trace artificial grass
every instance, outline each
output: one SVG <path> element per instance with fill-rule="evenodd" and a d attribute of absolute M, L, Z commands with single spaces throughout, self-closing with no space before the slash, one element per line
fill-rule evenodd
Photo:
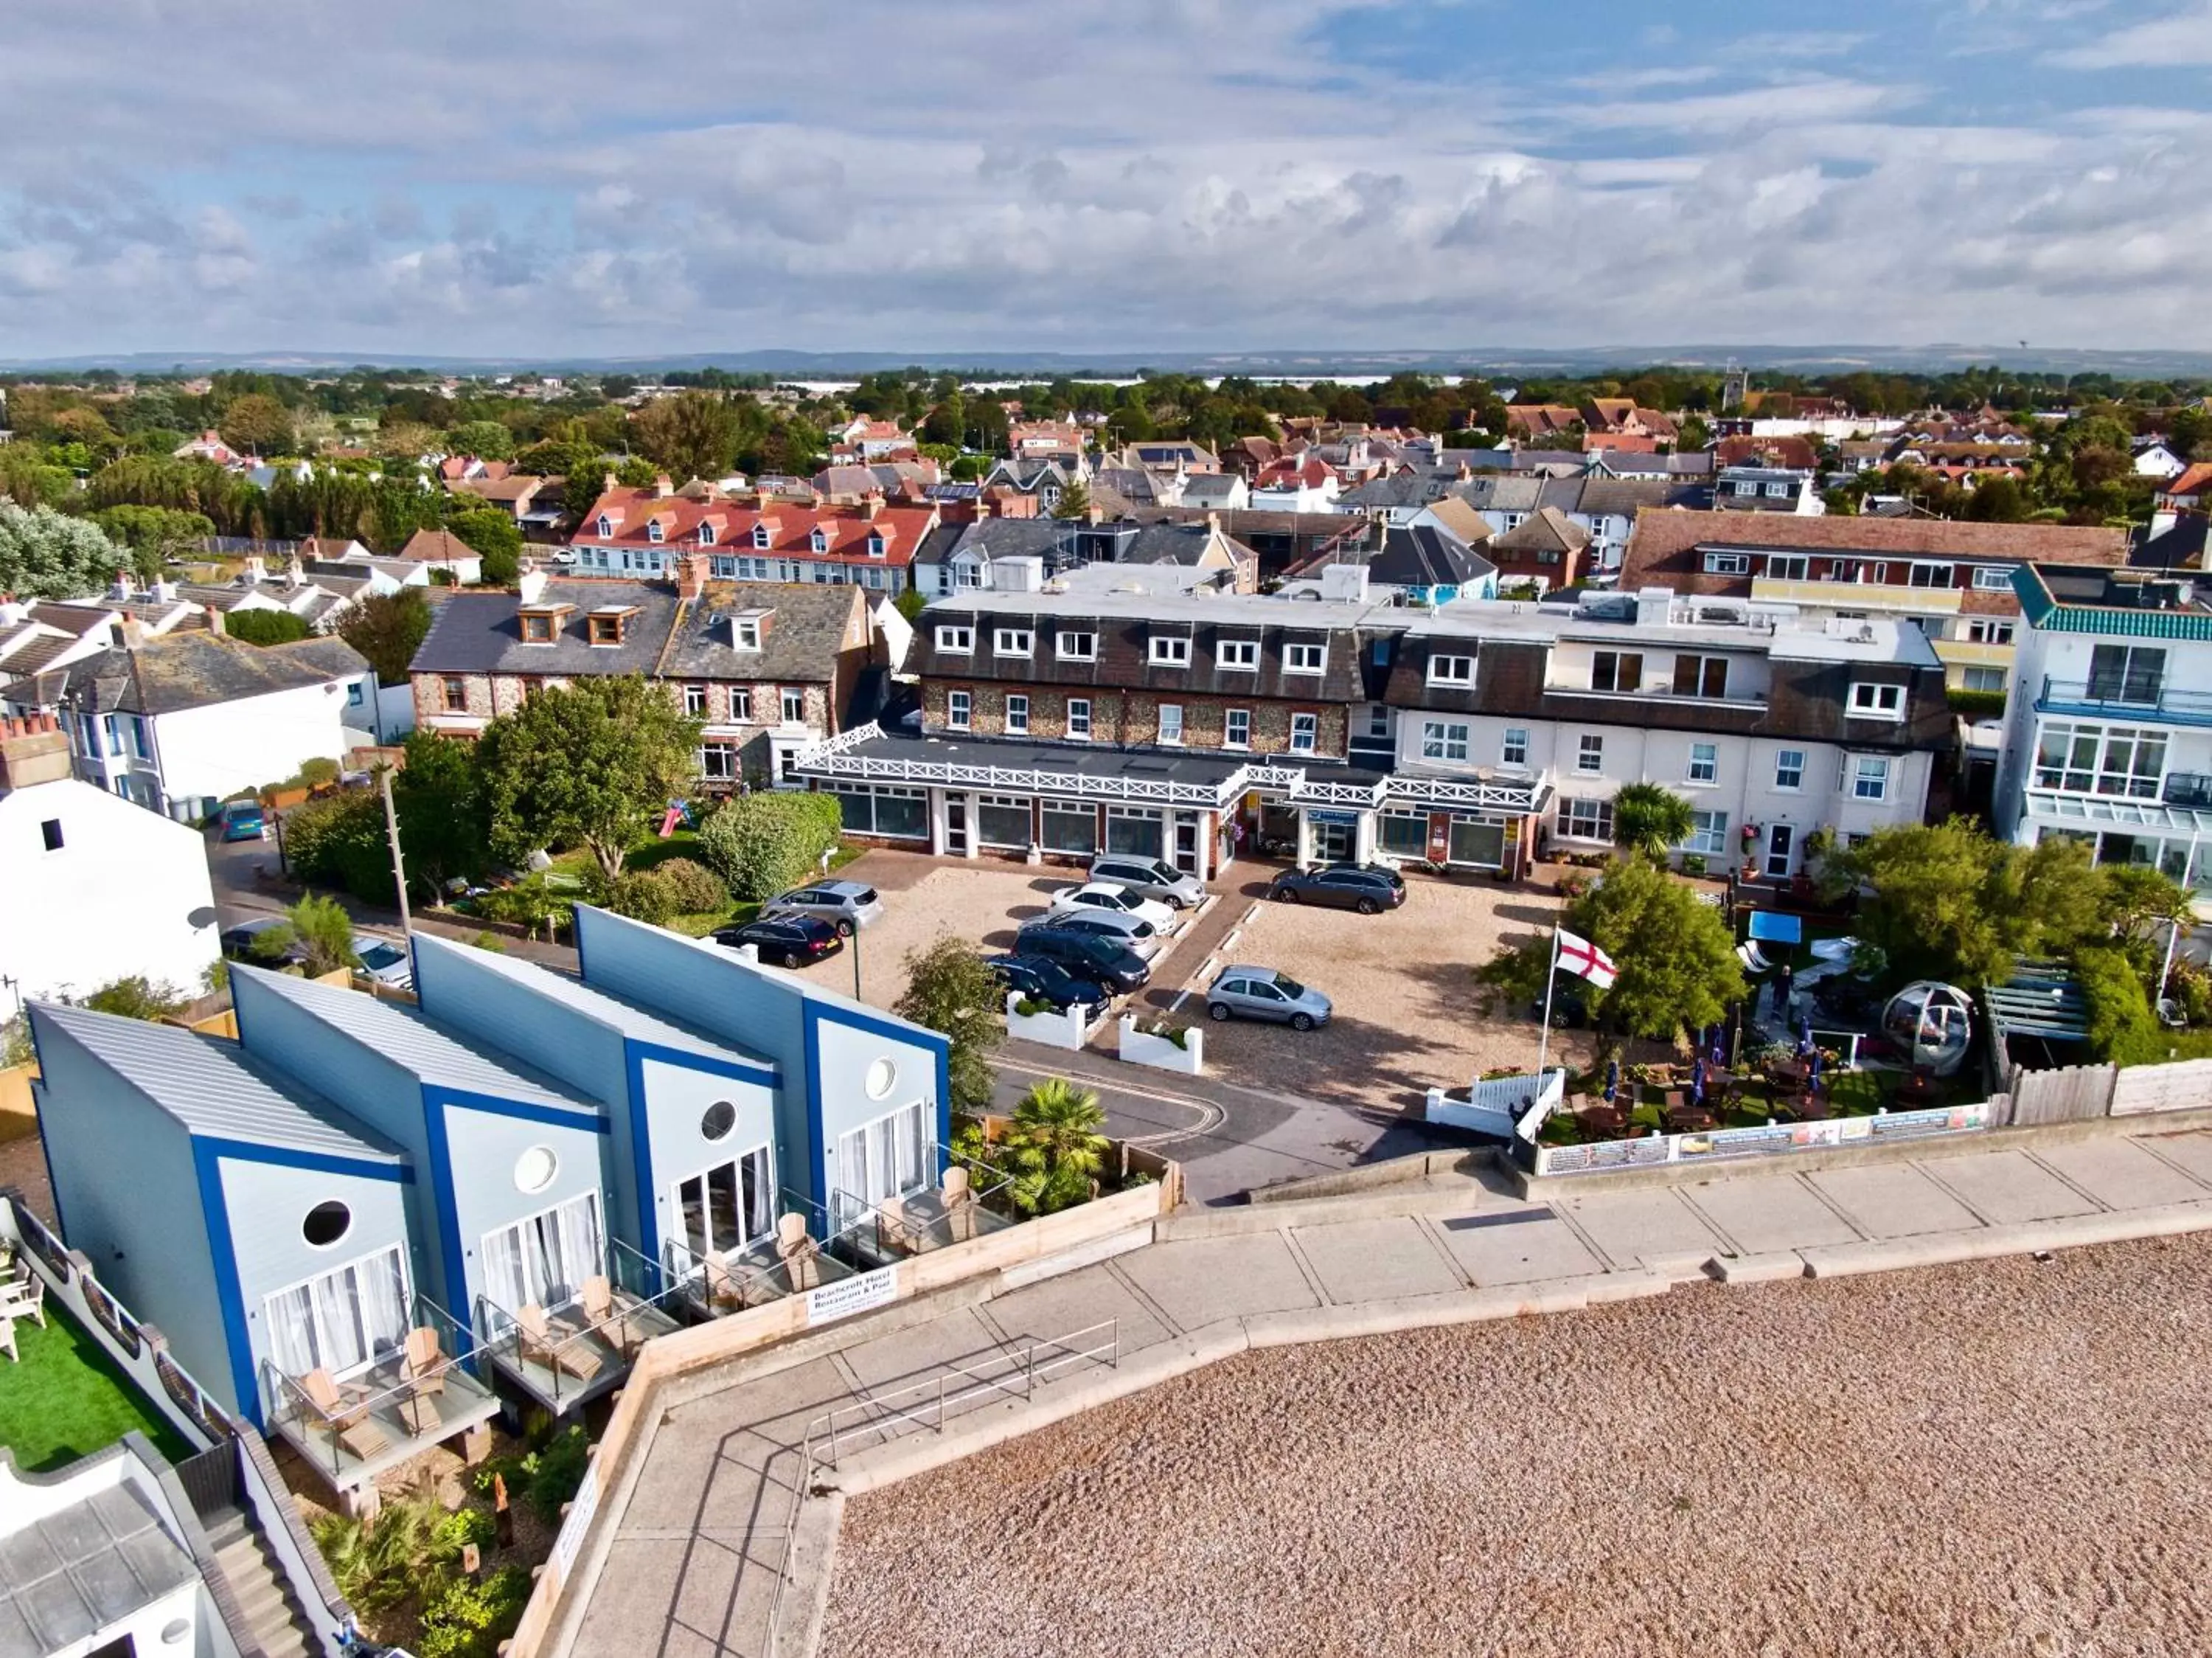
<path fill-rule="evenodd" d="M 18 1469 L 31 1472 L 49 1472 L 113 1443 L 132 1429 L 143 1433 L 161 1454 L 175 1462 L 191 1454 L 191 1447 L 147 1402 L 94 1341 L 48 1297 L 45 1328 L 26 1317 L 14 1320 L 18 1362 L 12 1365 L 0 1354 L 0 1445 L 12 1451 Z"/>

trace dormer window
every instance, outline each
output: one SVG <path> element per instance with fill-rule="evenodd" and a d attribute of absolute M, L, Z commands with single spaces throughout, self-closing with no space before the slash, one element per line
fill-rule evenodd
<path fill-rule="evenodd" d="M 714 526 L 709 522 L 702 521 L 697 527 L 697 540 L 702 546 L 711 546 L 715 545 L 716 538 Z"/>
<path fill-rule="evenodd" d="M 614 533 L 614 527 L 612 521 L 608 515 L 603 514 L 597 519 L 597 534 L 602 539 L 611 539 Z"/>
<path fill-rule="evenodd" d="M 1191 643 L 1188 636 L 1152 636 L 1148 641 L 1148 660 L 1151 665 L 1180 667 L 1188 667 L 1190 661 Z"/>
<path fill-rule="evenodd" d="M 817 553 L 824 552 L 829 550 L 829 540 L 825 533 L 818 525 L 811 532 L 810 537 L 810 545 L 812 551 Z"/>
<path fill-rule="evenodd" d="M 867 553 L 873 558 L 884 558 L 887 552 L 887 544 L 881 532 L 872 532 L 866 539 Z"/>
<path fill-rule="evenodd" d="M 625 642 L 627 627 L 638 613 L 636 607 L 607 606 L 593 609 L 587 617 L 589 642 L 593 646 L 619 646 Z"/>
<path fill-rule="evenodd" d="M 741 616 L 734 619 L 732 625 L 735 648 L 741 650 L 757 651 L 761 647 L 762 619 L 757 616 Z"/>
<path fill-rule="evenodd" d="M 574 607 L 564 604 L 544 604 L 525 607 L 517 612 L 520 638 L 525 643 L 548 644 L 558 642 L 563 619 Z"/>
<path fill-rule="evenodd" d="M 664 528 L 660 520 L 649 520 L 647 527 L 647 539 L 650 542 L 659 543 L 664 540 Z"/>

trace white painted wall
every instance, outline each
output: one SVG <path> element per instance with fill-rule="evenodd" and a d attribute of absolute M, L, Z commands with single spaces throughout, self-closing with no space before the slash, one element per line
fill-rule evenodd
<path fill-rule="evenodd" d="M 153 722 L 164 789 L 172 801 L 225 797 L 243 789 L 283 780 L 296 773 L 303 761 L 318 757 L 341 759 L 347 747 L 344 728 L 373 724 L 364 682 L 356 679 L 284 691 L 155 716 Z M 348 686 L 362 684 L 364 705 L 352 704 Z"/>
<path fill-rule="evenodd" d="M 204 970 L 219 954 L 214 904 L 204 843 L 199 832 L 73 777 L 0 794 L 0 970 L 21 997 L 84 993 L 121 977 L 141 973 L 196 994 Z M 63 845 L 46 850 L 43 825 L 58 821 Z M 0 995 L 0 1014 L 13 1015 L 14 1000 Z"/>

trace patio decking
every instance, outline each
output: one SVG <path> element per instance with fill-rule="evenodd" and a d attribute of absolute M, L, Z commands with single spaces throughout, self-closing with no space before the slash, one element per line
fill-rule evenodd
<path fill-rule="evenodd" d="M 557 1417 L 621 1385 L 636 1350 L 646 1341 L 682 1328 L 681 1321 L 659 1307 L 626 1296 L 613 1317 L 594 1326 L 584 1323 L 580 1309 L 573 1305 L 548 1317 L 549 1345 L 542 1348 L 525 1338 L 519 1328 L 512 1328 L 486 1344 L 485 1350 L 498 1372 Z"/>
<path fill-rule="evenodd" d="M 478 1429 L 501 1411 L 501 1402 L 492 1389 L 459 1364 L 448 1365 L 438 1375 L 442 1387 L 426 1395 L 404 1385 L 397 1354 L 354 1379 L 353 1385 L 370 1397 L 360 1424 L 340 1432 L 296 1392 L 285 1388 L 270 1427 L 341 1495 L 365 1485 L 438 1444 Z"/>

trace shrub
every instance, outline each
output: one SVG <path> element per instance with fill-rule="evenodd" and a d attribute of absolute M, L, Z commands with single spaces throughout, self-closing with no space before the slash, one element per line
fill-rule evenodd
<path fill-rule="evenodd" d="M 177 1013 L 186 1005 L 189 998 L 173 984 L 137 974 L 117 979 L 96 988 L 84 998 L 82 1005 L 94 1010 L 135 1019 L 157 1021 Z"/>
<path fill-rule="evenodd" d="M 308 638 L 313 631 L 304 619 L 283 609 L 239 609 L 223 618 L 224 631 L 232 638 L 263 647 L 289 643 Z"/>
<path fill-rule="evenodd" d="M 1683 856 L 1681 866 L 1684 874 L 1692 876 L 1702 876 L 1707 874 L 1709 867 L 1707 857 L 1702 853 L 1691 853 Z"/>
<path fill-rule="evenodd" d="M 1946 693 L 1950 711 L 1971 719 L 1981 719 L 2002 716 L 2006 709 L 2007 695 L 2003 691 L 1977 691 L 1953 688 Z"/>
<path fill-rule="evenodd" d="M 825 853 L 836 847 L 842 826 L 842 812 L 836 795 L 820 793 L 767 791 L 742 795 L 727 802 L 709 816 L 698 834 L 701 856 L 727 884 L 731 894 L 739 900 L 760 902 L 814 876 Z"/>
<path fill-rule="evenodd" d="M 341 774 L 340 762 L 332 758 L 319 756 L 310 758 L 302 763 L 296 776 L 298 782 L 311 789 L 323 788 L 337 783 Z"/>
<path fill-rule="evenodd" d="M 625 871 L 606 885 L 605 898 L 605 906 L 617 913 L 657 926 L 664 926 L 680 911 L 689 907 L 678 902 L 675 887 L 659 870 Z"/>
<path fill-rule="evenodd" d="M 417 1645 L 418 1658 L 493 1658 L 501 1643 L 514 1632 L 532 1591 L 528 1570 L 511 1564 L 492 1573 L 480 1584 L 462 1576 L 437 1576 L 425 1594 L 422 1612 L 422 1632 Z"/>
<path fill-rule="evenodd" d="M 394 897 L 390 851 L 380 798 L 368 790 L 352 790 L 313 798 L 286 812 L 283 820 L 283 847 L 289 867 L 301 880 L 337 887 L 376 903 L 390 904 Z"/>
<path fill-rule="evenodd" d="M 1021 1016 L 1027 1018 L 1041 1017 L 1058 1011 L 1052 1003 L 1024 997 L 1016 1003 L 1016 1012 Z"/>
<path fill-rule="evenodd" d="M 722 879 L 696 859 L 678 856 L 666 859 L 652 868 L 651 873 L 668 886 L 678 912 L 694 914 L 720 911 L 729 906 L 730 894 Z"/>
<path fill-rule="evenodd" d="M 574 1496 L 588 1462 L 591 1444 L 581 1425 L 574 1425 L 551 1436 L 541 1446 L 520 1455 L 490 1459 L 477 1467 L 473 1479 L 477 1491 L 488 1496 L 491 1491 L 495 1475 L 504 1478 L 510 1494 L 526 1503 L 539 1517 L 550 1522 L 558 1520 L 562 1507 Z"/>
<path fill-rule="evenodd" d="M 506 953 L 507 948 L 507 942 L 497 935 L 486 930 L 480 932 L 470 942 L 473 947 L 492 953 Z"/>

